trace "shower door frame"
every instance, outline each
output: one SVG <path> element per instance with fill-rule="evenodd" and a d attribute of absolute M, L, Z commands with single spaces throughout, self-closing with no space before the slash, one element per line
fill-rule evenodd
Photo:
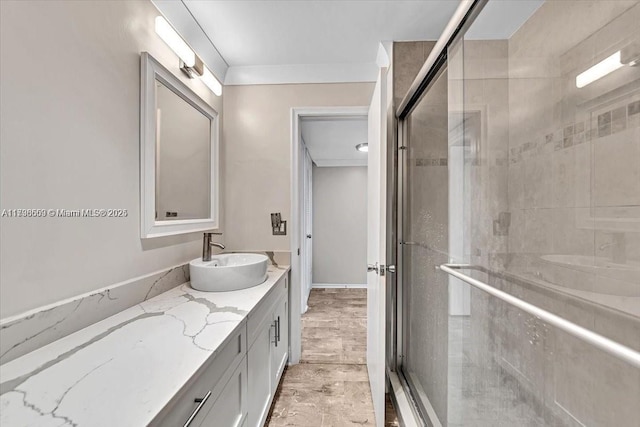
<path fill-rule="evenodd" d="M 403 369 L 405 356 L 408 352 L 407 348 L 409 344 L 404 337 L 404 325 L 409 323 L 408 314 L 405 308 L 405 301 L 403 297 L 404 289 L 404 266 L 403 247 L 410 243 L 404 241 L 404 213 L 408 212 L 407 199 L 405 192 L 408 188 L 408 163 L 409 159 L 408 152 L 410 139 L 408 118 L 413 108 L 418 105 L 431 88 L 433 83 L 437 81 L 447 69 L 446 53 L 442 63 L 437 64 L 437 69 L 431 74 L 429 84 L 425 85 L 420 94 L 410 106 L 411 110 L 402 118 L 398 118 L 398 152 L 397 165 L 398 171 L 397 196 L 397 231 L 396 254 L 397 275 L 396 290 L 396 303 L 397 323 L 395 340 L 396 344 L 396 351 L 394 368 L 402 387 L 407 391 L 413 415 L 425 425 L 438 427 L 442 425 L 439 421 L 435 411 L 428 398 L 424 401 L 418 397 L 420 393 L 413 384 L 411 379 L 407 378 Z M 458 38 L 452 37 L 452 42 Z"/>
<path fill-rule="evenodd" d="M 399 415 L 407 425 L 420 425 L 441 426 L 433 407 L 423 407 L 416 396 L 417 392 L 403 373 L 403 369 L 407 343 L 404 337 L 404 326 L 408 321 L 404 302 L 403 242 L 404 215 L 406 211 L 404 192 L 407 186 L 407 150 L 409 138 L 408 131 L 408 116 L 447 68 L 448 49 L 473 22 L 489 0 L 464 0 L 460 5 L 416 77 L 409 90 L 396 110 L 397 133 L 396 138 L 396 173 L 397 178 L 395 199 L 396 215 L 396 240 L 389 243 L 395 247 L 396 280 L 393 287 L 394 303 L 393 309 L 395 326 L 391 331 L 393 346 L 393 359 L 387 363 L 391 394 L 397 408 L 409 406 L 411 414 L 403 414 L 401 409 Z M 400 397 L 393 383 L 399 383 L 404 392 L 404 396 Z M 409 424 L 406 419 L 411 415 L 413 422 Z"/>
<path fill-rule="evenodd" d="M 388 243 L 395 246 L 395 253 L 397 277 L 393 293 L 395 319 L 393 360 L 388 363 L 390 383 L 393 400 L 403 402 L 397 406 L 400 418 L 413 417 L 406 425 L 428 425 L 441 426 L 440 422 L 433 412 L 423 406 L 416 389 L 411 386 L 411 380 L 404 377 L 403 368 L 407 345 L 404 338 L 405 326 L 408 314 L 404 308 L 404 290 L 406 274 L 403 270 L 403 243 L 404 215 L 407 207 L 404 192 L 407 188 L 408 180 L 407 167 L 408 117 L 429 90 L 448 64 L 448 48 L 458 41 L 486 5 L 489 0 L 465 0 L 461 4 L 409 89 L 396 111 L 397 129 L 397 152 L 395 168 L 397 179 L 397 191 L 395 195 L 396 241 Z M 594 346 L 600 350 L 635 366 L 640 366 L 640 352 L 537 306 L 456 270 L 472 267 L 468 265 L 445 264 L 440 266 L 442 271 L 505 302 L 545 321 L 574 337 Z M 473 107 L 471 112 L 479 112 L 481 117 L 487 113 L 480 108 L 476 111 Z M 481 119 L 481 133 L 485 122 Z M 408 405 L 410 409 L 402 412 Z"/>

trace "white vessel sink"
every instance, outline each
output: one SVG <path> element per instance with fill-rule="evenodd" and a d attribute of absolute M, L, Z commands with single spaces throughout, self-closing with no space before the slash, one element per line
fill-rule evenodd
<path fill-rule="evenodd" d="M 223 254 L 212 257 L 211 261 L 204 261 L 200 258 L 191 261 L 189 265 L 191 281 L 191 286 L 195 289 L 202 291 L 215 292 L 239 290 L 255 286 L 264 282 L 267 277 L 267 267 L 268 257 L 260 254 Z"/>

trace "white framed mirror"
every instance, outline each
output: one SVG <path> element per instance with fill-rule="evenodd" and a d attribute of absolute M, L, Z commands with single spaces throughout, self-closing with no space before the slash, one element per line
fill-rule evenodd
<path fill-rule="evenodd" d="M 141 57 L 141 136 L 140 140 L 141 194 L 141 238 L 149 238 L 210 230 L 219 228 L 219 209 L 218 202 L 219 186 L 218 113 L 209 105 L 147 52 L 142 52 Z"/>

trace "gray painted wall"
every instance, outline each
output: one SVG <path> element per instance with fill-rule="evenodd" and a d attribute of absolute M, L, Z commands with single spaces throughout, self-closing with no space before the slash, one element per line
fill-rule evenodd
<path fill-rule="evenodd" d="M 290 251 L 290 229 L 286 236 L 273 236 L 270 224 L 270 212 L 281 212 L 284 220 L 291 221 L 291 108 L 299 107 L 354 106 L 366 106 L 370 104 L 374 83 L 337 83 L 333 84 L 296 84 L 224 86 L 224 116 L 223 139 L 231 142 L 225 146 L 221 159 L 224 166 L 225 197 L 221 199 L 225 217 L 225 243 L 228 250 L 266 251 Z"/>
<path fill-rule="evenodd" d="M 313 283 L 350 284 L 366 284 L 367 219 L 367 167 L 314 167 L 313 172 Z"/>
<path fill-rule="evenodd" d="M 0 209 L 32 208 L 55 209 L 128 209 L 127 218 L 1 218 L 0 235 L 0 317 L 4 318 L 47 304 L 187 262 L 200 255 L 202 235 L 198 233 L 145 240 L 140 240 L 139 180 L 140 170 L 139 141 L 140 53 L 146 50 L 221 114 L 223 98 L 214 96 L 201 81 L 188 79 L 178 70 L 178 58 L 154 32 L 154 18 L 160 14 L 150 2 L 2 2 L 0 6 L 0 72 L 2 76 L 0 144 Z"/>

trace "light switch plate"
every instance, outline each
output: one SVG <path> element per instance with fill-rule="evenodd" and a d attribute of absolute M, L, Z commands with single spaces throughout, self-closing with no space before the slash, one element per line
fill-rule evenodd
<path fill-rule="evenodd" d="M 287 226 L 286 228 L 287 221 L 281 221 L 280 224 L 279 228 L 274 228 L 272 229 L 273 233 L 273 235 L 286 235 L 287 233 Z"/>

